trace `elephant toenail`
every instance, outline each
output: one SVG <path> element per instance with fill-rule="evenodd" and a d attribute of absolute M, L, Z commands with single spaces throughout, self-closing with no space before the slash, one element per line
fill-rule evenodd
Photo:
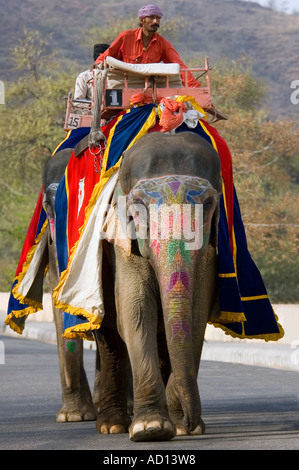
<path fill-rule="evenodd" d="M 188 434 L 186 429 L 183 427 L 177 427 L 176 430 L 176 435 L 179 436 L 184 436 Z"/>
<path fill-rule="evenodd" d="M 157 421 L 152 421 L 148 423 L 147 422 L 146 429 L 146 430 L 151 431 L 149 430 L 160 429 L 161 427 L 161 426 L 160 422 L 156 420 Z"/>
<path fill-rule="evenodd" d="M 141 422 L 134 424 L 132 430 L 132 435 L 137 434 L 135 433 L 143 432 L 144 430 L 144 424 Z"/>

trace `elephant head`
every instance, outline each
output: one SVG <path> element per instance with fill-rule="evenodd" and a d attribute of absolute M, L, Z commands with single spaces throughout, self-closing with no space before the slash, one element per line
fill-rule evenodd
<path fill-rule="evenodd" d="M 153 259 L 150 254 L 154 254 L 159 257 L 161 247 L 170 244 L 169 253 L 173 252 L 177 246 L 185 252 L 198 250 L 204 247 L 211 241 L 211 237 L 216 237 L 215 224 L 212 224 L 212 219 L 219 200 L 219 194 L 208 181 L 202 178 L 183 175 L 168 175 L 160 177 L 140 180 L 132 189 L 128 195 L 127 204 L 130 214 L 134 221 L 134 228 L 128 235 L 137 239 L 140 252 L 145 257 Z M 214 227 L 212 235 L 209 228 Z M 212 244 L 215 245 L 215 239 Z"/>

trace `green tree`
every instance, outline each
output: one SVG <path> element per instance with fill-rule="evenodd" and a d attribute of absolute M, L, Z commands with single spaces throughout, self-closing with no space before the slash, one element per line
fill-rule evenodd
<path fill-rule="evenodd" d="M 212 74 L 212 92 L 218 107 L 229 115 L 229 119 L 218 123 L 216 126 L 227 142 L 232 154 L 234 173 L 234 180 L 242 213 L 250 251 L 260 270 L 272 299 L 277 302 L 295 302 L 299 300 L 298 286 L 298 276 L 299 208 L 298 204 L 299 190 L 299 158 L 298 154 L 299 142 L 298 124 L 290 119 L 277 117 L 276 121 L 270 118 L 262 107 L 263 99 L 267 91 L 263 82 L 252 74 L 250 62 L 243 58 L 239 61 L 230 62 L 225 59 L 217 64 Z"/>
<path fill-rule="evenodd" d="M 0 107 L 0 143 L 1 147 L 0 164 L 0 202 L 1 206 L 0 223 L 0 264 L 0 290 L 8 289 L 12 281 L 18 258 L 42 183 L 42 169 L 45 161 L 65 135 L 63 128 L 65 109 L 65 97 L 74 84 L 74 71 L 59 69 L 54 54 L 48 52 L 48 46 L 38 31 L 30 31 L 25 33 L 25 38 L 19 41 L 12 54 L 12 58 L 19 73 L 19 79 L 15 82 L 9 82 L 6 87 L 6 104 Z"/>

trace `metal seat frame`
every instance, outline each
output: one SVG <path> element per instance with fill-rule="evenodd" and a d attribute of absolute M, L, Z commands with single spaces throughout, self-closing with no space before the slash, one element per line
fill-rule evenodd
<path fill-rule="evenodd" d="M 181 72 L 184 76 L 184 84 L 188 83 L 188 73 L 191 72 L 195 74 L 197 79 L 205 76 L 206 85 L 197 88 L 185 86 L 179 87 L 169 87 L 169 76 L 165 75 L 165 87 L 157 87 L 156 80 L 162 77 L 158 75 L 144 76 L 144 88 L 130 88 L 128 84 L 129 78 L 127 73 L 123 72 L 124 88 L 108 88 L 106 79 L 104 89 L 101 116 L 105 122 L 120 112 L 126 109 L 132 108 L 131 97 L 139 93 L 144 94 L 147 98 L 152 99 L 153 103 L 157 103 L 158 99 L 180 95 L 192 96 L 195 100 L 204 110 L 213 115 L 215 114 L 211 99 L 210 89 L 209 64 L 209 59 L 205 57 L 205 66 L 202 68 L 193 68 L 181 69 Z M 73 99 L 71 93 L 68 94 L 65 119 L 64 128 L 67 131 L 81 127 L 90 127 L 93 119 L 94 97 L 93 85 L 94 81 L 92 79 L 92 100 Z"/>

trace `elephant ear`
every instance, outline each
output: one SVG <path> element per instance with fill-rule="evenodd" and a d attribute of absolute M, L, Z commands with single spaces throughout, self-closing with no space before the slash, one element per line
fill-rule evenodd
<path fill-rule="evenodd" d="M 211 260 L 216 260 L 218 251 L 218 228 L 220 213 L 220 207 L 218 202 L 215 210 L 213 216 L 211 224 L 210 245 L 210 249 L 214 251 L 215 256 L 211 256 Z M 215 284 L 215 291 L 211 298 L 212 298 L 212 302 L 210 306 L 209 317 L 209 321 L 217 323 L 220 315 L 219 292 L 219 285 L 217 281 Z M 218 263 L 213 263 L 213 262 L 209 264 L 208 269 L 209 274 L 205 273 L 213 279 L 218 279 Z M 211 286 L 213 283 L 211 280 Z"/>

